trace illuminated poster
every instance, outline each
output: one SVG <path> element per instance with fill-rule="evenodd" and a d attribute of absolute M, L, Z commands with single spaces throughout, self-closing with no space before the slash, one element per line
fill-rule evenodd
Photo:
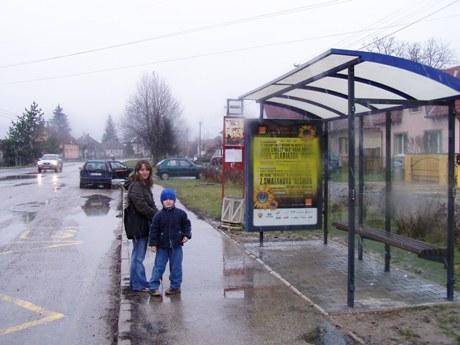
<path fill-rule="evenodd" d="M 251 144 L 251 188 L 249 192 L 252 197 L 250 201 L 251 207 L 250 213 L 252 226 L 257 227 L 259 231 L 272 230 L 280 230 L 290 228 L 317 228 L 320 223 L 321 197 L 320 193 L 321 159 L 320 136 L 316 125 L 295 121 L 282 125 L 266 121 L 253 126 Z"/>

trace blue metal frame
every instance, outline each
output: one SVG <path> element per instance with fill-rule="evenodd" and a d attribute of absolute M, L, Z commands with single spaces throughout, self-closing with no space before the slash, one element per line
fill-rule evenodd
<path fill-rule="evenodd" d="M 425 65 L 409 60 L 393 56 L 378 53 L 338 49 L 333 48 L 328 51 L 325 56 L 332 54 L 355 56 L 361 59 L 362 61 L 373 62 L 403 69 L 420 75 L 441 83 L 460 92 L 460 80 L 446 73 Z"/>
<path fill-rule="evenodd" d="M 371 62 L 396 68 L 414 73 L 444 85 L 460 93 L 460 80 L 446 73 L 425 65 L 397 57 L 376 53 L 339 49 L 331 49 L 297 68 L 266 84 L 240 97 L 244 99 L 252 94 L 278 82 L 319 61 L 331 55 L 339 55 L 353 57 L 347 62 L 333 67 L 307 79 L 291 85 L 287 83 L 285 89 L 256 100 L 259 102 L 271 104 L 301 112 L 307 116 L 315 116 L 314 122 L 321 118 L 327 128 L 327 123 L 347 116 L 326 119 L 312 113 L 304 111 L 293 106 L 282 105 L 268 100 L 273 97 L 296 99 L 302 102 L 314 104 L 333 111 L 330 106 L 322 104 L 304 98 L 283 96 L 287 92 L 296 89 L 303 89 L 326 93 L 334 96 L 348 99 L 348 155 L 349 159 L 348 176 L 348 281 L 347 300 L 349 308 L 354 306 L 355 283 L 355 205 L 356 199 L 354 162 L 355 158 L 355 116 L 363 116 L 386 112 L 387 159 L 386 166 L 386 195 L 391 190 L 390 144 L 391 137 L 390 117 L 389 112 L 404 109 L 411 106 L 430 105 L 443 105 L 449 107 L 449 112 L 448 185 L 448 224 L 447 229 L 448 235 L 447 242 L 448 252 L 446 260 L 447 268 L 447 300 L 453 300 L 455 279 L 454 274 L 454 235 L 455 193 L 454 168 L 455 100 L 460 99 L 460 94 L 429 100 L 418 100 L 409 94 L 410 90 L 400 90 L 366 78 L 354 77 L 354 66 L 364 62 Z M 363 83 L 392 93 L 404 99 L 377 99 L 355 98 L 355 83 Z M 311 86 L 307 84 L 325 77 L 339 78 L 348 80 L 348 95 L 323 88 Z M 252 189 L 252 159 L 247 159 L 245 176 L 248 182 L 246 186 L 246 196 Z M 387 232 L 391 231 L 389 220 L 391 216 L 389 212 L 389 200 L 387 196 L 386 200 L 385 227 Z M 253 218 L 252 196 L 247 198 L 246 209 L 246 217 Z M 369 111 L 357 113 L 355 107 L 355 103 L 367 107 Z M 371 104 L 396 104 L 387 108 L 379 109 Z M 390 250 L 386 247 L 386 266 L 389 270 Z M 246 149 L 250 157 L 250 140 L 247 135 Z M 363 206 L 363 201 L 359 200 L 361 214 Z M 327 241 L 327 230 L 325 230 L 325 244 Z M 362 175 L 362 167 L 360 163 L 360 175 Z M 362 213 L 358 221 L 362 223 Z M 284 228 L 276 226 L 276 231 Z M 344 74 L 343 70 L 348 70 L 348 74 Z M 252 231 L 261 230 L 253 227 Z M 324 215 L 326 223 L 328 215 Z M 335 113 L 342 114 L 337 109 Z M 362 131 L 362 121 L 359 129 Z M 327 139 L 320 141 L 328 143 Z M 359 144 L 362 146 L 362 137 Z M 360 176 L 360 185 L 363 178 Z"/>

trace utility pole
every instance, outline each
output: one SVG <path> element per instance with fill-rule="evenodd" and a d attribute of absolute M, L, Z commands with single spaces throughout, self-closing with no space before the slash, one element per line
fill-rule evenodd
<path fill-rule="evenodd" d="M 198 158 L 201 158 L 201 129 L 202 123 L 203 122 L 199 121 L 199 129 L 198 146 Z"/>

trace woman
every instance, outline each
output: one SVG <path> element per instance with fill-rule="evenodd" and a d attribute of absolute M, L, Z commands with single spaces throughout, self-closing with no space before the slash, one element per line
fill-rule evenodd
<path fill-rule="evenodd" d="M 133 291 L 148 291 L 148 283 L 146 278 L 145 269 L 143 262 L 145 257 L 148 242 L 149 228 L 151 221 L 157 210 L 153 197 L 151 189 L 153 185 L 152 174 L 152 166 L 147 160 L 140 160 L 136 165 L 133 174 L 129 177 L 128 196 L 129 204 L 133 206 L 135 211 L 133 217 L 137 217 L 136 228 L 132 230 L 133 250 L 132 250 L 130 270 L 130 286 Z"/>

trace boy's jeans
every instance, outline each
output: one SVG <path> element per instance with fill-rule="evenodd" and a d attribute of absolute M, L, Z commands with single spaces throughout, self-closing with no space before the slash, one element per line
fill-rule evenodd
<path fill-rule="evenodd" d="M 155 261 L 152 273 L 152 277 L 150 281 L 150 290 L 157 290 L 160 285 L 160 280 L 162 277 L 166 267 L 167 262 L 169 261 L 170 271 L 170 287 L 174 289 L 180 288 L 182 281 L 182 262 L 183 256 L 182 245 L 172 249 L 168 248 L 158 248 L 156 254 Z"/>
<path fill-rule="evenodd" d="M 146 278 L 145 269 L 143 262 L 146 254 L 148 239 L 146 236 L 145 238 L 133 239 L 133 247 L 131 259 L 130 270 L 130 288 L 133 290 L 141 290 L 149 286 Z"/>

